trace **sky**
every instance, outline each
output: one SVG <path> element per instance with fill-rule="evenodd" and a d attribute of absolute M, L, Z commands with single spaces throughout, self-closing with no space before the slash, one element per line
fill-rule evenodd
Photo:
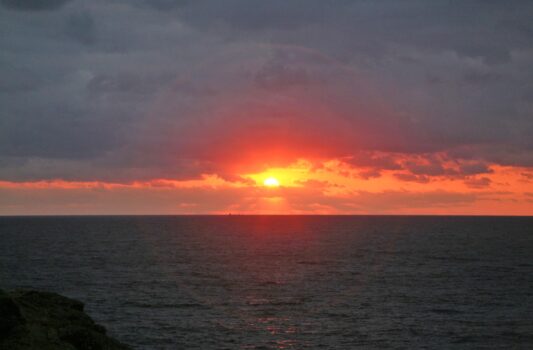
<path fill-rule="evenodd" d="M 533 1 L 385 0 L 90 0 L 0 0 L 0 215 L 119 214 L 375 214 L 533 215 Z"/>

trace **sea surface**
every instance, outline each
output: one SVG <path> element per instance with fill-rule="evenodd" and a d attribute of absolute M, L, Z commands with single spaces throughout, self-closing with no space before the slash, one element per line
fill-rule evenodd
<path fill-rule="evenodd" d="M 110 335 L 138 349 L 533 349 L 533 217 L 403 217 L 369 216 L 139 216 L 129 217 L 0 217 L 0 289 L 33 288 L 57 292 L 84 302 L 88 313 L 108 329 Z"/>

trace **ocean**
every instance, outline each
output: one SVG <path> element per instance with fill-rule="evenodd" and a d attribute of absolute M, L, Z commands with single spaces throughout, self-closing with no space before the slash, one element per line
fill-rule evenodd
<path fill-rule="evenodd" d="M 0 217 L 0 289 L 28 288 L 52 291 L 83 301 L 90 316 L 108 329 L 109 334 L 136 349 L 514 349 L 533 349 L 533 217 L 299 216 L 112 216 L 104 217 Z"/>

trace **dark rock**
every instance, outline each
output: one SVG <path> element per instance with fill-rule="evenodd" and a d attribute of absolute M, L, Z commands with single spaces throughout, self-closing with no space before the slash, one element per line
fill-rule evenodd
<path fill-rule="evenodd" d="M 22 324 L 24 321 L 20 312 L 19 308 L 11 298 L 4 292 L 0 290 L 0 339 L 7 336 L 12 329 Z"/>
<path fill-rule="evenodd" d="M 53 293 L 25 290 L 19 290 L 7 293 L 0 290 L 0 350 L 27 350 L 32 349 L 53 350 L 119 350 L 129 349 L 129 347 L 107 336 L 105 328 L 95 323 L 88 315 L 83 312 L 84 306 L 81 302 Z"/>

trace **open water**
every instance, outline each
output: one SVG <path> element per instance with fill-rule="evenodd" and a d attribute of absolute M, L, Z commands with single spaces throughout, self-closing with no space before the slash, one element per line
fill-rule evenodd
<path fill-rule="evenodd" d="M 137 349 L 489 349 L 533 349 L 533 217 L 403 217 L 369 216 L 139 216 L 131 217 L 0 217 L 0 289 L 31 288 L 57 292 L 84 301 L 87 312 L 113 336 Z"/>

